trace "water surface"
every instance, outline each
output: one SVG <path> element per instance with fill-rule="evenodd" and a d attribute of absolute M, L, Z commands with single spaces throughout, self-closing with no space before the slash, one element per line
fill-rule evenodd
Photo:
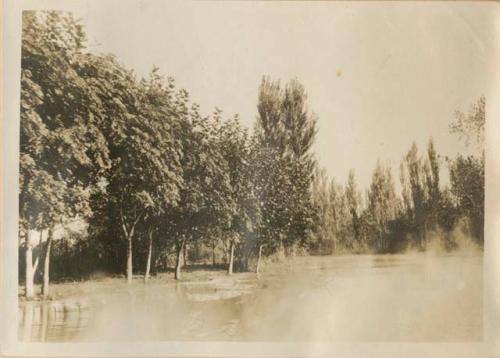
<path fill-rule="evenodd" d="M 19 303 L 19 339 L 33 341 L 181 340 L 268 341 L 476 341 L 482 340 L 482 255 L 440 255 L 415 254 L 411 255 L 370 255 L 307 257 L 296 258 L 291 263 L 268 266 L 259 281 L 253 273 L 237 274 L 231 277 L 215 274 L 210 279 L 197 282 L 163 283 L 159 280 L 147 285 L 139 283 L 104 292 L 92 292 L 83 297 L 72 297 L 64 300 L 45 303 Z"/>

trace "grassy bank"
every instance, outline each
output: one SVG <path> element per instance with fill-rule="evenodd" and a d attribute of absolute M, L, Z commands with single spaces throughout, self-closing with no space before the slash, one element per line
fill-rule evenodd
<path fill-rule="evenodd" d="M 152 275 L 147 283 L 144 283 L 144 275 L 135 275 L 131 285 L 127 284 L 125 276 L 113 276 L 102 274 L 92 279 L 83 281 L 75 281 L 53 282 L 50 286 L 50 295 L 49 300 L 58 300 L 70 298 L 78 298 L 104 295 L 132 289 L 140 290 L 146 287 L 155 287 L 167 285 L 174 285 L 178 283 L 205 283 L 225 281 L 230 281 L 248 276 L 252 278 L 256 274 L 247 272 L 236 272 L 231 275 L 227 275 L 227 270 L 219 266 L 215 268 L 207 265 L 194 265 L 183 268 L 182 276 L 179 281 L 175 281 L 173 272 L 163 272 Z M 34 300 L 41 300 L 41 284 L 35 284 L 35 291 L 36 296 Z M 24 302 L 24 286 L 20 285 L 18 290 L 19 300 Z"/>

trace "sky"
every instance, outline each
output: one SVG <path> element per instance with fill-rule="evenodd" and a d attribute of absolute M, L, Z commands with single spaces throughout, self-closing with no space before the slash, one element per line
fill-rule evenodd
<path fill-rule="evenodd" d="M 318 116 L 318 132 L 314 149 L 321 166 L 339 182 L 346 181 L 349 169 L 354 168 L 360 188 L 368 188 L 377 159 L 391 166 L 397 183 L 399 175 L 399 162 L 414 140 L 423 152 L 429 139 L 433 136 L 438 152 L 444 156 L 453 156 L 465 150 L 464 145 L 447 130 L 456 110 L 467 111 L 470 105 L 489 90 L 493 69 L 493 21 L 498 8 L 494 3 L 366 2 L 230 2 L 94 1 L 67 6 L 86 24 L 90 48 L 94 51 L 112 53 L 126 66 L 145 76 L 156 64 L 164 75 L 173 76 L 180 87 L 186 88 L 205 114 L 211 113 L 215 107 L 221 108 L 228 117 L 238 112 L 245 126 L 252 127 L 256 119 L 257 92 L 263 74 L 285 82 L 295 77 L 304 85 L 308 95 L 308 108 Z"/>

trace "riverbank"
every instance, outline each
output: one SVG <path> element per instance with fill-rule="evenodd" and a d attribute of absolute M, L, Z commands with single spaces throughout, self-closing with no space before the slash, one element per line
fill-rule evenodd
<path fill-rule="evenodd" d="M 223 265 L 194 264 L 186 266 L 182 270 L 181 280 L 175 280 L 173 271 L 154 273 L 145 284 L 143 275 L 134 275 L 132 284 L 128 284 L 124 275 L 108 275 L 101 273 L 88 280 L 55 282 L 51 283 L 48 301 L 53 301 L 77 298 L 84 298 L 134 290 L 141 290 L 147 288 L 162 287 L 174 285 L 202 285 L 225 286 L 237 284 L 239 280 L 248 281 L 259 280 L 255 272 L 235 272 L 231 275 L 227 275 L 227 268 Z M 370 257 L 370 267 L 375 268 L 381 263 L 392 260 L 391 257 L 426 257 L 431 259 L 436 257 L 482 255 L 482 252 L 476 249 L 458 250 L 451 253 L 433 252 L 410 252 L 403 255 L 399 254 L 384 254 L 372 255 L 368 254 L 352 255 L 352 254 L 324 256 L 321 265 L 302 265 L 303 260 L 308 261 L 316 256 L 302 256 L 290 257 L 285 260 L 274 257 L 262 260 L 260 271 L 260 277 L 265 279 L 270 277 L 286 275 L 293 271 L 321 271 L 325 269 L 324 263 L 329 261 L 327 257 L 338 266 L 354 257 Z M 35 296 L 32 301 L 43 301 L 41 294 L 41 284 L 35 284 Z M 24 293 L 24 286 L 20 285 L 18 291 L 19 303 L 25 302 Z"/>
<path fill-rule="evenodd" d="M 206 265 L 193 265 L 187 267 L 183 270 L 181 280 L 175 280 L 173 272 L 162 272 L 151 276 L 146 284 L 143 275 L 135 275 L 131 284 L 127 283 L 125 276 L 109 276 L 102 274 L 100 277 L 87 280 L 56 282 L 50 284 L 50 293 L 48 301 L 53 301 L 77 298 L 84 298 L 98 296 L 105 296 L 109 294 L 134 290 L 140 290 L 151 286 L 151 288 L 160 286 L 182 284 L 226 284 L 235 283 L 240 280 L 256 279 L 256 274 L 249 272 L 236 272 L 231 275 L 227 275 L 227 270 L 220 267 L 213 268 Z M 32 301 L 43 301 L 41 294 L 41 284 L 35 284 L 35 296 Z M 24 286 L 20 285 L 18 290 L 19 302 L 22 303 L 26 301 L 24 295 L 25 290 Z"/>

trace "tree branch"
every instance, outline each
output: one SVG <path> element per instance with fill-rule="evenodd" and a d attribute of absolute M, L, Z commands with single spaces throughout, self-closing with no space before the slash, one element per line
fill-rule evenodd
<path fill-rule="evenodd" d="M 124 219 L 123 210 L 122 204 L 120 204 L 120 217 L 122 225 L 122 228 L 124 232 L 125 236 L 128 236 L 128 229 L 126 223 Z"/>

